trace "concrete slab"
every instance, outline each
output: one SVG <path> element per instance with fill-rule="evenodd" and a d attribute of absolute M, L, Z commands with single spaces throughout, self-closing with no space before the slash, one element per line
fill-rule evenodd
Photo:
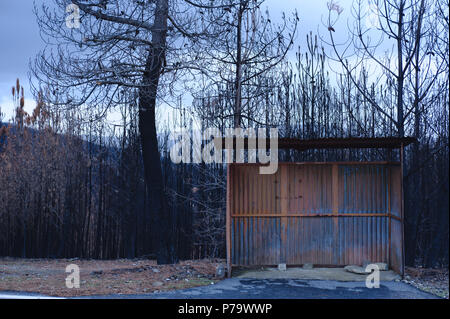
<path fill-rule="evenodd" d="M 233 277 L 240 278 L 263 279 L 293 279 L 316 280 L 329 280 L 340 281 L 357 282 L 366 280 L 367 275 L 351 273 L 343 269 L 345 268 L 319 268 L 307 269 L 295 267 L 289 267 L 284 271 L 280 271 L 276 268 L 250 269 L 233 269 Z M 393 281 L 401 279 L 400 275 L 391 270 L 386 271 L 380 271 L 380 281 Z"/>

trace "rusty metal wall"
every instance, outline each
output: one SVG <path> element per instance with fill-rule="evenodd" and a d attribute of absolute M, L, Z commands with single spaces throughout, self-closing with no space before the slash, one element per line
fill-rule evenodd
<path fill-rule="evenodd" d="M 292 265 L 311 264 L 342 266 L 350 264 L 362 264 L 366 261 L 389 263 L 394 270 L 401 272 L 402 266 L 401 176 L 399 163 L 376 162 L 358 163 L 342 162 L 344 163 L 279 163 L 278 173 L 271 175 L 260 175 L 258 164 L 229 164 L 228 180 L 227 209 L 228 244 L 231 263 L 235 265 L 275 265 L 281 263 Z"/>

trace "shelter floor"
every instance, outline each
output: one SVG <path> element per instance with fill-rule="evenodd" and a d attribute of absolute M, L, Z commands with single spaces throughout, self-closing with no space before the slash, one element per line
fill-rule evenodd
<path fill-rule="evenodd" d="M 348 281 L 350 282 L 365 281 L 367 276 L 348 272 L 342 268 L 318 268 L 306 269 L 298 267 L 288 267 L 285 271 L 281 271 L 276 268 L 267 267 L 256 269 L 248 269 L 236 267 L 233 267 L 232 277 L 241 278 L 264 279 L 297 279 L 320 280 Z M 400 275 L 391 270 L 386 271 L 380 271 L 380 281 L 393 281 L 402 279 Z"/>

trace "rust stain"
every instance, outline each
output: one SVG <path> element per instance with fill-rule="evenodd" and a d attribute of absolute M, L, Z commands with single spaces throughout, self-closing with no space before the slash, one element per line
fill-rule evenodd
<path fill-rule="evenodd" d="M 289 265 L 298 265 L 306 263 L 321 264 L 341 266 L 349 264 L 362 264 L 367 261 L 386 262 L 396 271 L 401 272 L 403 265 L 402 228 L 401 175 L 400 166 L 396 163 L 347 163 L 279 163 L 279 171 L 273 175 L 259 175 L 257 166 L 245 164 L 230 164 L 227 204 L 230 210 L 227 214 L 227 245 L 231 263 L 237 265 L 275 265 L 284 261 Z"/>

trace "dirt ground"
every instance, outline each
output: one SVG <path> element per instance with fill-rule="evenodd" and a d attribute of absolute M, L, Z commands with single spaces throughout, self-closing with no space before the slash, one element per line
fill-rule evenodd
<path fill-rule="evenodd" d="M 40 293 L 52 296 L 68 297 L 73 296 L 115 294 L 138 294 L 187 288 L 215 284 L 220 280 L 215 277 L 215 270 L 218 264 L 224 263 L 224 260 L 195 260 L 183 261 L 175 265 L 157 265 L 155 260 L 142 259 L 94 260 L 66 259 L 38 259 L 0 258 L 0 291 L 22 291 Z M 449 298 L 449 284 L 448 269 L 429 269 L 405 267 L 406 274 L 402 281 L 416 287 L 421 290 L 437 295 L 443 298 Z M 65 282 L 66 278 L 69 274 L 65 272 L 66 266 L 70 264 L 77 264 L 80 270 L 80 288 L 67 288 Z M 233 275 L 239 277 L 238 272 Z"/>
<path fill-rule="evenodd" d="M 402 281 L 414 286 L 419 289 L 447 299 L 449 299 L 449 269 L 442 268 L 442 269 L 415 268 L 409 267 L 405 267 L 405 275 Z"/>
<path fill-rule="evenodd" d="M 155 260 L 142 259 L 94 260 L 66 259 L 34 259 L 0 258 L 0 291 L 21 291 L 41 293 L 52 296 L 62 296 L 66 297 L 73 296 L 107 294 L 135 294 L 188 288 L 216 283 L 219 279 L 215 277 L 215 268 L 223 260 L 197 260 L 183 261 L 175 265 L 157 265 Z M 76 264 L 80 270 L 80 288 L 74 288 L 70 289 L 66 287 L 66 277 L 70 274 L 65 272 L 66 266 L 70 264 Z"/>

